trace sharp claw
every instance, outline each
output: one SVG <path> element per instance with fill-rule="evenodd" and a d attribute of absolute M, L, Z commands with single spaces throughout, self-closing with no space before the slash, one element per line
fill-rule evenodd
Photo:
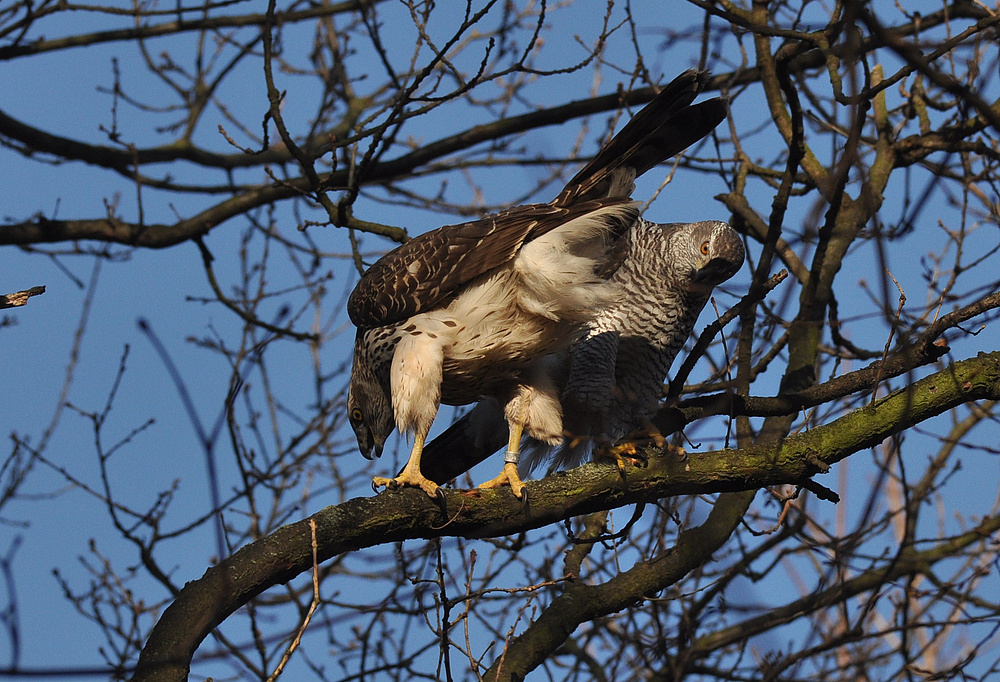
<path fill-rule="evenodd" d="M 648 467 L 648 458 L 645 451 L 637 451 L 631 455 L 635 461 L 635 465 L 640 468 L 644 468 Z"/>
<path fill-rule="evenodd" d="M 443 516 L 446 518 L 448 517 L 447 502 L 447 498 L 443 487 L 439 487 L 436 491 L 436 496 L 439 507 Z"/>
<path fill-rule="evenodd" d="M 379 490 L 378 491 L 378 486 L 375 480 L 373 478 L 371 485 L 372 489 L 375 494 L 378 494 Z"/>
<path fill-rule="evenodd" d="M 521 492 L 521 496 L 520 500 L 521 504 L 521 512 L 526 514 L 529 510 L 529 496 L 527 488 L 523 488 Z"/>

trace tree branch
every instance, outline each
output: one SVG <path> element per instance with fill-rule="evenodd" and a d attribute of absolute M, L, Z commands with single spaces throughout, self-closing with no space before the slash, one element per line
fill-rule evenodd
<path fill-rule="evenodd" d="M 991 516 L 982 520 L 977 526 L 962 534 L 943 541 L 927 549 L 919 550 L 912 546 L 903 550 L 898 559 L 887 566 L 879 565 L 844 582 L 837 582 L 829 587 L 770 610 L 765 614 L 753 617 L 699 638 L 693 642 L 687 653 L 694 658 L 704 657 L 736 642 L 773 629 L 780 624 L 789 622 L 813 612 L 844 602 L 852 597 L 872 591 L 903 576 L 926 573 L 939 561 L 953 558 L 964 549 L 977 542 L 981 541 L 1000 530 L 1000 516 Z"/>
<path fill-rule="evenodd" d="M 0 61 L 7 61 L 21 57 L 111 42 L 126 42 L 173 35 L 191 31 L 217 31 L 221 29 L 263 25 L 266 16 L 262 14 L 222 15 L 216 16 L 200 16 L 196 19 L 141 25 L 132 28 L 85 33 L 52 39 L 43 39 L 0 47 Z M 360 10 L 382 0 L 348 0 L 334 4 L 325 4 L 307 9 L 281 14 L 282 23 L 291 23 L 315 19 Z M 126 10 L 122 12 L 139 17 L 149 17 L 156 12 Z M 193 7 L 189 10 L 201 14 L 205 12 L 205 7 Z M 167 10 L 171 14 L 176 14 L 178 10 Z M 36 16 L 27 20 L 37 21 Z"/>
<path fill-rule="evenodd" d="M 573 583 L 545 609 L 539 618 L 505 648 L 504 652 L 482 677 L 486 680 L 522 679 L 556 651 L 580 623 L 611 614 L 633 605 L 647 595 L 651 596 L 682 579 L 688 573 L 711 558 L 712 554 L 721 547 L 739 525 L 755 494 L 754 489 L 720 496 L 703 525 L 681 532 L 675 546 L 649 561 L 643 561 L 603 583 L 595 585 Z"/>
<path fill-rule="evenodd" d="M 720 394 L 701 396 L 682 401 L 678 406 L 685 415 L 684 422 L 689 423 L 713 414 L 722 414 L 756 416 L 774 416 L 794 413 L 801 409 L 823 404 L 862 390 L 874 389 L 876 377 L 893 378 L 936 361 L 949 351 L 949 347 L 940 340 L 944 332 L 990 310 L 1000 307 L 1000 292 L 996 292 L 939 318 L 924 331 L 917 340 L 885 358 L 873 362 L 865 367 L 796 392 L 791 392 L 771 397 L 743 396 Z"/>
<path fill-rule="evenodd" d="M 1000 398 L 1000 351 L 957 363 L 871 404 L 857 409 L 831 423 L 785 439 L 781 443 L 695 455 L 681 462 L 673 454 L 651 457 L 647 468 L 629 468 L 624 487 L 615 465 L 592 463 L 527 484 L 533 504 L 526 510 L 505 490 L 447 493 L 450 518 L 443 523 L 438 505 L 417 489 L 388 491 L 373 498 L 357 498 L 323 510 L 311 517 L 317 523 L 320 561 L 356 549 L 409 539 L 449 536 L 494 537 L 522 532 L 577 515 L 675 495 L 755 490 L 761 486 L 800 482 L 859 450 L 873 447 L 887 437 L 959 405 L 976 400 Z M 287 582 L 312 566 L 309 518 L 284 527 L 242 549 L 185 587 L 156 624 L 141 654 L 133 681 L 185 681 L 193 654 L 207 634 L 240 607 L 273 585 Z"/>
<path fill-rule="evenodd" d="M 45 293 L 45 286 L 36 286 L 29 289 L 8 294 L 0 294 L 0 309 L 12 308 L 26 305 L 30 297 Z"/>

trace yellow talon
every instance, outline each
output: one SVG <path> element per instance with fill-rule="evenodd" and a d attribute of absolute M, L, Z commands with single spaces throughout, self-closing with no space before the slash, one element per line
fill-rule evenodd
<path fill-rule="evenodd" d="M 625 478 L 625 467 L 628 460 L 644 460 L 644 456 L 640 455 L 635 442 L 627 441 L 616 446 L 599 448 L 595 454 L 595 458 L 611 459 L 613 460 L 621 476 Z"/>
<path fill-rule="evenodd" d="M 394 478 L 373 477 L 373 487 L 385 486 L 388 489 L 394 489 L 400 487 L 418 487 L 431 497 L 436 499 L 439 486 L 434 482 L 421 475 L 416 476 L 406 476 L 405 469 L 402 474 Z"/>
<path fill-rule="evenodd" d="M 521 499 L 523 495 L 524 484 L 518 473 L 516 464 L 510 463 L 506 463 L 498 476 L 478 486 L 479 489 L 486 489 L 498 487 L 505 485 L 510 485 L 512 491 L 517 498 Z"/>
<path fill-rule="evenodd" d="M 417 434 L 411 454 L 402 472 L 394 478 L 374 477 L 372 485 L 375 490 L 380 486 L 384 486 L 388 489 L 393 489 L 405 486 L 421 488 L 430 498 L 437 498 L 439 485 L 424 476 L 420 469 L 420 459 L 424 442 L 424 434 Z"/>

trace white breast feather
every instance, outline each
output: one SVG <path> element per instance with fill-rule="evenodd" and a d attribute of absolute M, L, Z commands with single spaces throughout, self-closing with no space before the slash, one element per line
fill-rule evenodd
<path fill-rule="evenodd" d="M 401 330 L 391 365 L 391 392 L 397 425 L 404 431 L 420 431 L 430 427 L 442 396 L 441 387 L 445 367 L 470 376 L 501 367 L 526 366 L 532 360 L 572 341 L 574 328 L 617 299 L 619 288 L 596 276 L 595 269 L 606 251 L 609 226 L 617 217 L 632 210 L 631 205 L 609 206 L 569 222 L 526 245 L 512 263 L 471 284 L 445 308 L 414 315 Z M 528 422 L 537 422 L 535 437 L 549 442 L 561 434 L 561 416 L 556 390 L 549 396 L 544 388 L 527 403 L 537 411 Z"/>

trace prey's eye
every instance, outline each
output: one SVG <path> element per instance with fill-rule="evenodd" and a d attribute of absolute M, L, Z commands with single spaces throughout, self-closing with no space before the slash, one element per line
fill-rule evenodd
<path fill-rule="evenodd" d="M 356 422 L 363 422 L 363 416 L 362 412 L 359 408 L 355 407 L 350 411 L 350 417 L 351 421 Z"/>
<path fill-rule="evenodd" d="M 700 252 L 704 255 L 708 255 L 710 250 L 710 245 L 708 241 L 704 242 L 703 242 L 700 248 Z"/>

